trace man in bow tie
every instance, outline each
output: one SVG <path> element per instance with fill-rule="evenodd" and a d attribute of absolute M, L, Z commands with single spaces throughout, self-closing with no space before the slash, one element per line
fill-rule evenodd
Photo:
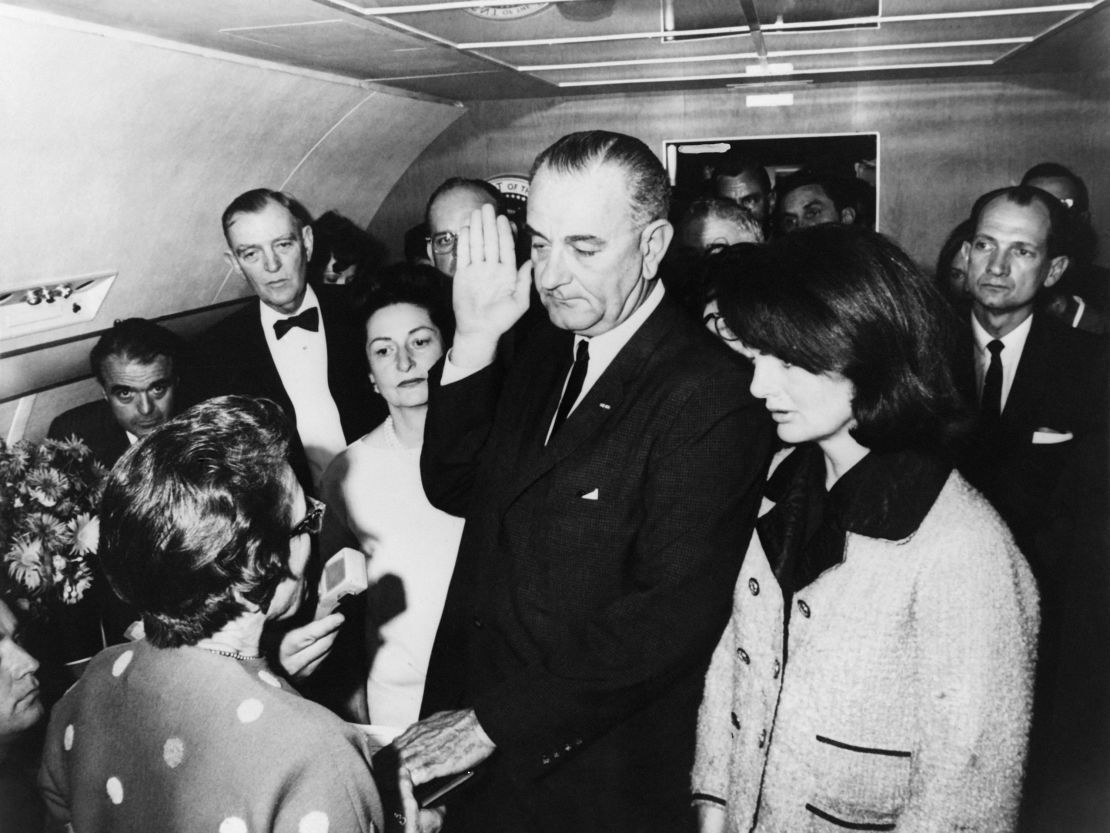
<path fill-rule="evenodd" d="M 689 790 L 697 711 L 710 654 L 728 616 L 732 589 L 753 522 L 770 446 L 770 423 L 748 392 L 749 374 L 667 295 L 658 278 L 658 266 L 671 240 L 667 173 L 650 149 L 631 136 L 596 131 L 568 135 L 541 154 L 534 166 L 528 206 L 531 258 L 518 272 L 509 222 L 484 205 L 460 231 L 453 289 L 457 328 L 452 351 L 431 371 L 429 409 L 421 463 L 424 489 L 433 503 L 467 521 L 431 660 L 422 710 L 427 716 L 396 740 L 400 760 L 416 784 L 480 765 L 486 772 L 446 807 L 450 829 L 485 833 L 675 831 L 694 829 Z M 546 313 L 509 361 L 496 361 L 499 339 L 526 313 L 533 283 Z"/>
<path fill-rule="evenodd" d="M 228 247 L 224 257 L 253 290 L 258 299 L 219 323 L 203 337 L 201 344 L 208 371 L 205 391 L 209 396 L 234 393 L 268 397 L 279 403 L 294 423 L 301 448 L 294 448 L 291 462 L 306 491 L 314 491 L 324 470 L 337 453 L 385 418 L 384 402 L 373 394 L 368 377 L 362 337 L 346 310 L 329 298 L 319 298 L 305 280 L 314 242 L 308 212 L 289 195 L 267 189 L 255 189 L 236 197 L 222 214 L 222 225 Z"/>

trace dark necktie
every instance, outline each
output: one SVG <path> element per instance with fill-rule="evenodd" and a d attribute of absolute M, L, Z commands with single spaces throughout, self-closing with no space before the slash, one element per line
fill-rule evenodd
<path fill-rule="evenodd" d="M 318 331 L 319 325 L 319 309 L 314 307 L 304 311 L 298 315 L 275 321 L 273 325 L 277 339 L 281 339 L 292 328 L 299 327 L 312 332 Z"/>
<path fill-rule="evenodd" d="M 565 421 L 571 409 L 581 393 L 589 362 L 588 347 L 588 339 L 583 339 L 578 345 L 574 362 L 570 372 L 569 378 L 553 422 L 550 436 L 553 437 Z"/>
<path fill-rule="evenodd" d="M 998 339 L 993 339 L 987 346 L 991 356 L 989 365 L 985 374 L 981 400 L 981 415 L 988 420 L 996 420 L 1000 418 L 1001 411 L 1002 385 L 1002 365 L 1000 354 L 1005 345 Z"/>

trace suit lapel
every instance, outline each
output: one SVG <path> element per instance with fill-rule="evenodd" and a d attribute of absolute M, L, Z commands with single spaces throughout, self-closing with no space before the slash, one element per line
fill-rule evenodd
<path fill-rule="evenodd" d="M 102 408 L 100 412 L 101 420 L 101 432 L 104 438 L 105 446 L 105 454 L 110 456 L 113 462 L 119 458 L 130 447 L 130 441 L 125 431 L 116 420 L 107 401 L 102 403 Z"/>
<path fill-rule="evenodd" d="M 620 410 L 621 404 L 637 384 L 650 384 L 650 375 L 642 369 L 673 325 L 677 312 L 665 299 L 621 350 L 574 410 L 548 445 L 544 446 L 543 441 L 557 406 L 562 384 L 571 360 L 571 339 L 568 334 L 559 340 L 561 361 L 546 364 L 555 371 L 541 374 L 548 379 L 546 391 L 536 391 L 525 426 L 534 426 L 521 431 L 522 446 L 519 458 L 523 463 L 506 496 L 509 503 L 559 462 L 567 457 L 596 435 L 610 418 Z"/>
<path fill-rule="evenodd" d="M 1016 430 L 1022 429 L 1029 416 L 1035 409 L 1035 404 L 1047 389 L 1044 383 L 1049 369 L 1047 365 L 1049 346 L 1048 341 L 1051 335 L 1046 329 L 1043 319 L 1044 313 L 1034 313 L 1028 337 L 1015 372 L 1014 379 L 1001 417 L 1004 425 Z"/>
<path fill-rule="evenodd" d="M 248 356 L 243 366 L 251 372 L 257 372 L 260 376 L 255 380 L 243 380 L 251 387 L 256 386 L 267 396 L 275 400 L 294 424 L 296 418 L 292 403 L 278 373 L 268 346 L 259 312 L 260 300 L 250 309 L 251 313 L 246 322 L 243 347 Z"/>

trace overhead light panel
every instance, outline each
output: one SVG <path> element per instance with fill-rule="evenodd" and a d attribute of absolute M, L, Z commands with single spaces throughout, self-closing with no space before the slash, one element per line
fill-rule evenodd
<path fill-rule="evenodd" d="M 745 74 L 749 76 L 779 76 L 792 74 L 794 70 L 793 64 L 789 63 L 761 63 L 750 65 L 745 67 Z"/>
<path fill-rule="evenodd" d="M 750 94 L 746 96 L 746 107 L 769 107 L 792 106 L 794 102 L 794 97 L 793 93 L 768 93 L 764 94 Z"/>

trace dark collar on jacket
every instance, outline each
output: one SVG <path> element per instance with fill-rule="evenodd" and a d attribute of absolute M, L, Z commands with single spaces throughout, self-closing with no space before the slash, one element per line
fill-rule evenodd
<path fill-rule="evenodd" d="M 757 533 L 788 606 L 792 595 L 814 581 L 821 573 L 843 561 L 846 533 L 851 532 L 868 537 L 899 541 L 913 535 L 934 503 L 951 471 L 951 466 L 928 454 L 910 450 L 868 454 L 839 479 L 829 492 L 824 487 L 826 473 L 824 454 L 814 442 L 798 446 L 778 467 L 766 485 L 765 494 L 776 505 L 757 521 Z"/>

